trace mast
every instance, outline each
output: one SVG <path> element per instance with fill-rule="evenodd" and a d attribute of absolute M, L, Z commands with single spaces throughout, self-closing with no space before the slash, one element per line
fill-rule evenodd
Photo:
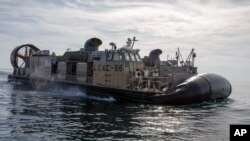
<path fill-rule="evenodd" d="M 133 38 L 132 42 L 133 40 L 131 48 L 132 50 L 135 42 L 135 41 L 139 41 L 135 39 L 137 38 L 135 37 L 133 37 Z"/>

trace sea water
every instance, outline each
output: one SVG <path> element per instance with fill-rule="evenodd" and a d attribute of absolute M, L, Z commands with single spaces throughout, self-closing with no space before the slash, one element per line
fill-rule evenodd
<path fill-rule="evenodd" d="M 23 140 L 27 141 L 42 140 L 110 140 L 181 140 L 189 141 L 199 140 L 229 140 L 229 124 L 250 124 L 250 101 L 249 97 L 250 85 L 249 81 L 232 81 L 233 91 L 229 98 L 222 101 L 209 101 L 194 105 L 174 106 L 151 105 L 145 104 L 121 103 L 116 102 L 113 98 L 88 97 L 85 93 L 76 88 L 72 88 L 65 90 L 56 89 L 53 91 L 44 91 L 27 89 L 21 85 L 13 85 L 7 81 L 7 75 L 12 72 L 8 70 L 0 70 L 0 140 Z"/>

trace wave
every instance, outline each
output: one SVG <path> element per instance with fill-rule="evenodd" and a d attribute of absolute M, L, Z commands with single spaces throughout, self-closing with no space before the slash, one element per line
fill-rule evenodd
<path fill-rule="evenodd" d="M 93 96 L 87 95 L 85 91 L 81 90 L 77 87 L 70 87 L 66 89 L 62 89 L 57 87 L 52 90 L 52 95 L 58 96 L 69 97 L 78 97 L 87 99 L 92 100 L 101 101 L 110 102 L 114 102 L 115 100 L 114 98 L 110 96 L 111 97 L 107 97 Z"/>
<path fill-rule="evenodd" d="M 39 87 L 28 87 L 24 85 L 20 84 L 14 84 L 15 86 L 15 92 L 18 93 L 25 93 L 33 95 L 33 94 L 43 96 L 49 96 L 61 98 L 65 99 L 82 99 L 98 101 L 111 102 L 115 102 L 115 99 L 112 97 L 111 96 L 107 97 L 94 96 L 86 94 L 86 92 L 85 91 L 73 86 L 65 88 L 60 86 L 51 86 L 50 88 L 44 89 L 45 88 L 40 89 Z"/>
<path fill-rule="evenodd" d="M 6 76 L 12 73 L 12 69 L 2 69 L 1 67 L 0 71 L 0 75 L 2 75 Z"/>

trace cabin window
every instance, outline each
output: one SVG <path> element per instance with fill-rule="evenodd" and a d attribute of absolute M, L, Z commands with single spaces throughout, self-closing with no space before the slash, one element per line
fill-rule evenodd
<path fill-rule="evenodd" d="M 112 61 L 112 53 L 108 53 L 106 59 L 110 61 L 111 59 Z"/>
<path fill-rule="evenodd" d="M 124 56 L 126 61 L 130 61 L 130 58 L 128 52 L 124 52 Z"/>
<path fill-rule="evenodd" d="M 130 53 L 131 61 L 136 61 L 136 59 L 134 53 Z"/>
<path fill-rule="evenodd" d="M 91 53 L 91 56 L 92 60 L 100 60 L 101 56 L 101 52 L 100 52 L 95 51 Z"/>
<path fill-rule="evenodd" d="M 104 53 L 101 54 L 101 59 L 99 60 L 103 61 L 106 61 L 106 54 Z"/>
<path fill-rule="evenodd" d="M 120 53 L 116 52 L 115 54 L 114 52 L 113 60 L 116 61 L 122 61 L 122 57 Z"/>
<path fill-rule="evenodd" d="M 141 58 L 139 54 L 137 52 L 135 55 L 137 61 L 141 62 Z"/>

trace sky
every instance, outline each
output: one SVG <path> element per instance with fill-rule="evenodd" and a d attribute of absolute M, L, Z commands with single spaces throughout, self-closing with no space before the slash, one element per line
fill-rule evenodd
<path fill-rule="evenodd" d="M 230 80 L 247 80 L 250 76 L 250 1 L 246 0 L 158 0 L 154 1 L 142 0 L 82 0 L 16 0 L 0 0 L 0 68 L 12 68 L 9 58 L 12 50 L 19 45 L 29 43 L 33 44 L 42 50 L 47 50 L 54 51 L 57 55 L 62 54 L 69 48 L 73 50 L 78 50 L 83 47 L 85 41 L 92 37 L 99 37 L 103 42 L 99 50 L 110 48 L 109 43 L 114 41 L 118 47 L 122 47 L 125 43 L 128 37 L 136 37 L 139 41 L 135 43 L 135 48 L 139 48 L 142 56 L 148 55 L 151 50 L 158 48 L 162 50 L 161 60 L 166 60 L 168 55 L 175 57 L 175 52 L 179 46 L 185 58 L 193 47 L 197 55 L 195 62 L 199 72 L 216 73 L 226 77 Z"/>

